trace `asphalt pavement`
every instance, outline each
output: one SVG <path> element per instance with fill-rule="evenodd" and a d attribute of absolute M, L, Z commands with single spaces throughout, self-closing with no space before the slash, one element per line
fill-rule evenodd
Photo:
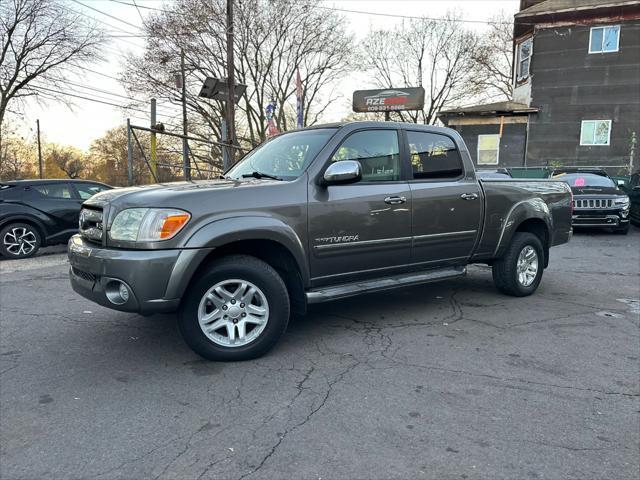
<path fill-rule="evenodd" d="M 296 479 L 637 479 L 640 466 L 640 230 L 634 228 L 628 236 L 578 232 L 570 244 L 552 249 L 551 263 L 535 296 L 510 298 L 495 292 L 488 267 L 472 267 L 464 279 L 357 298 L 316 306 L 306 318 L 295 321 L 272 353 L 256 361 L 228 364 L 203 361 L 181 341 L 173 315 L 146 317 L 107 310 L 76 295 L 68 285 L 66 256 L 57 253 L 22 261 L 0 261 L 0 478 L 5 479 L 170 479 Z"/>

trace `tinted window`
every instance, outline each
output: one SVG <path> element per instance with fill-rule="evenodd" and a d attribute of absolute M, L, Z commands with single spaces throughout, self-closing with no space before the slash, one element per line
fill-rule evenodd
<path fill-rule="evenodd" d="M 332 161 L 351 160 L 358 160 L 362 166 L 363 176 L 362 181 L 366 182 L 381 181 L 392 181 L 400 179 L 400 161 L 398 136 L 396 130 L 370 130 L 357 132 L 347 137 L 332 157 Z"/>
<path fill-rule="evenodd" d="M 106 187 L 98 184 L 90 184 L 88 183 L 84 184 L 80 184 L 76 183 L 75 186 L 81 199 L 87 199 L 96 194 L 107 189 Z"/>
<path fill-rule="evenodd" d="M 414 179 L 422 179 L 455 178 L 463 174 L 463 170 L 462 161 L 459 153 L 452 139 L 446 136 L 434 133 L 407 131 L 408 140 L 411 157 L 411 163 Z"/>
<path fill-rule="evenodd" d="M 34 185 L 30 188 L 37 191 L 41 194 L 47 197 L 54 198 L 58 198 L 69 199 L 74 198 L 70 185 L 66 184 L 46 184 L 42 185 Z"/>
<path fill-rule="evenodd" d="M 563 181 L 574 187 L 594 186 L 607 187 L 614 187 L 615 185 L 613 181 L 609 178 L 604 176 L 586 173 L 575 173 L 571 174 L 559 174 L 554 176 L 553 179 Z"/>
<path fill-rule="evenodd" d="M 276 137 L 264 143 L 248 154 L 235 166 L 226 175 L 239 180 L 244 175 L 249 175 L 253 172 L 259 172 L 275 176 L 287 180 L 291 180 L 297 178 L 306 166 L 318 153 L 336 131 L 332 128 L 324 128 L 288 133 Z"/>

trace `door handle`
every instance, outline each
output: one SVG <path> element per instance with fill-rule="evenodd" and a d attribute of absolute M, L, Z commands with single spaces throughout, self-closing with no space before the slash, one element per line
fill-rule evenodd
<path fill-rule="evenodd" d="M 385 203 L 388 204 L 402 204 L 406 202 L 406 197 L 402 196 L 389 196 L 384 199 Z"/>
<path fill-rule="evenodd" d="M 461 198 L 465 200 L 474 200 L 478 198 L 478 194 L 476 193 L 465 193 L 461 195 Z"/>

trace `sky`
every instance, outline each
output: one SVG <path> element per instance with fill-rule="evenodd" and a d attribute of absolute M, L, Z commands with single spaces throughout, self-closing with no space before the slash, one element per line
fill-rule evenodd
<path fill-rule="evenodd" d="M 86 151 L 92 140 L 101 137 L 109 129 L 123 124 L 129 116 L 132 123 L 147 126 L 150 118 L 146 111 L 125 111 L 117 106 L 107 105 L 76 97 L 73 109 L 61 104 L 31 102 L 26 106 L 24 118 L 18 120 L 26 137 L 35 136 L 36 119 L 40 120 L 41 134 L 44 141 L 72 145 Z M 485 21 L 502 10 L 511 15 L 517 12 L 519 0 L 320 0 L 323 6 L 344 10 L 360 11 L 369 13 L 340 12 L 346 19 L 349 27 L 357 39 L 361 39 L 370 28 L 392 28 L 404 19 L 384 15 L 400 15 L 437 17 L 444 16 L 448 10 L 456 9 L 462 12 L 463 19 Z M 126 93 L 116 78 L 122 71 L 123 56 L 129 53 L 142 53 L 145 39 L 132 37 L 122 38 L 113 38 L 103 47 L 104 61 L 90 66 L 78 86 L 68 92 L 73 95 L 91 98 L 117 105 L 127 104 Z M 163 3 L 171 3 L 171 0 L 135 0 L 140 9 L 135 8 L 133 0 L 118 0 L 131 5 L 126 5 L 113 0 L 68 0 L 71 9 L 93 18 L 112 35 L 136 34 L 141 32 L 143 18 L 151 12 L 150 8 L 160 8 Z M 345 100 L 336 103 L 326 113 L 323 119 L 327 122 L 338 121 L 350 113 L 349 100 L 352 90 L 371 87 L 364 75 L 353 75 L 339 83 L 339 90 L 344 92 Z M 158 121 L 180 111 L 176 105 L 158 103 Z M 468 27 L 481 32 L 485 27 L 483 23 L 468 23 Z"/>

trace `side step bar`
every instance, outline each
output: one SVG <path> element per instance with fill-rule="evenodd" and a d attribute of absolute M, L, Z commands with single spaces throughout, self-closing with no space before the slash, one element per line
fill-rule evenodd
<path fill-rule="evenodd" d="M 310 290 L 306 292 L 306 297 L 309 304 L 319 303 L 341 299 L 361 294 L 374 292 L 438 281 L 459 277 L 466 273 L 466 267 L 452 267 L 454 268 L 439 269 L 426 272 L 417 272 L 349 283 Z"/>

